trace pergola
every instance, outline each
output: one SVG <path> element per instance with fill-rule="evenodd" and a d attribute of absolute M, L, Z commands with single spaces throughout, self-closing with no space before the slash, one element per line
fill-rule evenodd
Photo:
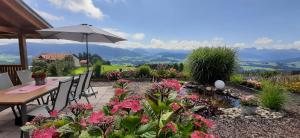
<path fill-rule="evenodd" d="M 15 71 L 26 69 L 28 68 L 27 50 L 26 43 L 26 38 L 35 39 L 41 39 L 41 36 L 35 31 L 38 30 L 48 28 L 52 28 L 52 26 L 40 16 L 21 0 L 1 0 L 0 3 L 0 39 L 18 39 L 20 56 L 20 64 L 6 65 L 0 65 L 0 73 L 8 72 L 14 84 L 18 84 L 19 82 L 18 78 Z"/>

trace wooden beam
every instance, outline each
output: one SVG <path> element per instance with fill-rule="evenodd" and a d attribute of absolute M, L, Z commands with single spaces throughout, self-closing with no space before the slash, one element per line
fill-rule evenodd
<path fill-rule="evenodd" d="M 23 68 L 26 69 L 28 68 L 28 63 L 27 52 L 26 39 L 24 34 L 20 33 L 18 35 L 19 46 L 20 58 L 20 62 Z"/>
<path fill-rule="evenodd" d="M 19 32 L 18 29 L 10 27 L 4 26 L 0 26 L 0 32 L 13 33 Z"/>
<path fill-rule="evenodd" d="M 3 0 L 3 3 L 7 5 L 7 6 L 11 8 L 11 10 L 18 14 L 19 16 L 29 22 L 36 27 L 40 29 L 44 28 L 45 26 L 42 24 L 35 18 L 29 13 L 28 12 L 23 10 L 24 9 L 19 7 L 21 6 L 17 4 L 19 3 L 9 0 Z"/>

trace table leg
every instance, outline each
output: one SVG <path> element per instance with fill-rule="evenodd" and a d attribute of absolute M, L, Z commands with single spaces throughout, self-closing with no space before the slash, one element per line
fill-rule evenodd
<path fill-rule="evenodd" d="M 26 104 L 22 104 L 21 107 L 21 115 L 22 125 L 25 125 L 28 119 L 27 118 L 27 108 Z M 24 137 L 25 138 L 29 138 L 29 133 L 25 132 L 23 133 Z"/>

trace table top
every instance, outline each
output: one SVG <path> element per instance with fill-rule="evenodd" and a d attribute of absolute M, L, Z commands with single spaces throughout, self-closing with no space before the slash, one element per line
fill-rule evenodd
<path fill-rule="evenodd" d="M 28 84 L 19 85 L 6 89 L 0 90 L 0 105 L 16 105 L 25 104 L 34 100 L 48 93 L 49 93 L 57 88 L 59 84 L 59 81 L 64 80 L 69 78 L 71 77 L 47 77 L 47 80 L 51 80 L 53 82 L 51 83 L 47 83 L 41 87 L 40 85 L 38 89 L 34 89 L 32 92 L 26 93 L 8 93 L 10 92 L 20 88 L 25 87 L 29 85 L 33 85 L 35 84 L 34 80 L 33 82 L 26 83 Z"/>

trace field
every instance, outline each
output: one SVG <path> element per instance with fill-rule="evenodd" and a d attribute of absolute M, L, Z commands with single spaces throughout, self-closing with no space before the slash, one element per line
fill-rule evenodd
<path fill-rule="evenodd" d="M 131 70 L 135 69 L 135 67 L 131 67 L 118 65 L 102 65 L 101 74 L 103 74 L 110 71 L 118 71 L 119 69 L 126 70 Z M 75 75 L 79 74 L 82 74 L 85 70 L 86 72 L 86 67 L 82 67 L 75 69 L 70 73 Z"/>

